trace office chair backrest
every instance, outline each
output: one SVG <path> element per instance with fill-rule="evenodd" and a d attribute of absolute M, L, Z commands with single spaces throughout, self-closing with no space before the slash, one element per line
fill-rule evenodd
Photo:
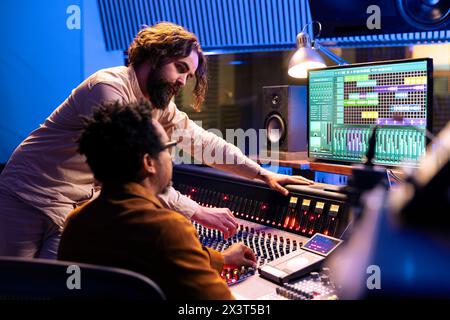
<path fill-rule="evenodd" d="M 0 300 L 10 299 L 17 300 L 79 299 L 130 299 L 161 300 L 166 298 L 160 288 L 152 281 L 146 277 L 137 273 L 123 269 L 100 266 L 71 262 L 56 261 L 40 259 L 29 259 L 6 257 L 0 257 Z"/>

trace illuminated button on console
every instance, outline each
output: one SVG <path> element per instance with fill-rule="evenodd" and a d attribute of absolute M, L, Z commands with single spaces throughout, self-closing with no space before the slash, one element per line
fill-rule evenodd
<path fill-rule="evenodd" d="M 224 266 L 220 274 L 221 276 L 226 282 L 229 286 L 240 282 L 244 280 L 250 276 L 255 274 L 255 269 L 250 267 L 247 267 L 249 268 L 243 266 L 239 268 L 238 267 L 228 266 Z"/>

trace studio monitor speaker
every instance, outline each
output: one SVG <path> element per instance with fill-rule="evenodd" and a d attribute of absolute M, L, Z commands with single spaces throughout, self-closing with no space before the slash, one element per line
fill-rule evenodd
<path fill-rule="evenodd" d="M 269 149 L 272 143 L 279 143 L 279 151 L 295 152 L 306 151 L 307 145 L 307 90 L 306 86 L 285 86 L 271 86 L 263 87 L 263 114 L 262 128 L 267 130 L 267 146 Z"/>
<path fill-rule="evenodd" d="M 344 0 L 340 1 L 332 0 L 315 0 L 309 1 L 310 5 L 311 15 L 314 20 L 320 21 L 322 28 L 319 38 L 348 37 L 352 36 L 406 33 L 446 30 L 450 29 L 450 0 Z M 367 22 L 369 17 L 373 11 L 368 11 L 370 6 L 377 6 L 380 10 L 379 15 L 380 27 L 368 29 Z"/>

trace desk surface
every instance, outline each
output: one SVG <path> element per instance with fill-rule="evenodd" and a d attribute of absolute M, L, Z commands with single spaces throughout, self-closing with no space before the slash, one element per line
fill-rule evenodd
<path fill-rule="evenodd" d="M 320 162 L 312 162 L 304 159 L 298 160 L 285 160 L 281 159 L 270 163 L 273 165 L 285 166 L 300 169 L 308 169 L 314 171 L 326 172 L 331 173 L 352 176 L 352 171 L 353 165 L 348 165 L 336 164 Z M 397 175 L 402 178 L 405 178 L 405 173 L 400 169 L 391 169 L 393 173 Z M 262 159 L 255 156 L 250 156 L 250 158 L 260 163 L 268 163 L 270 159 Z"/>

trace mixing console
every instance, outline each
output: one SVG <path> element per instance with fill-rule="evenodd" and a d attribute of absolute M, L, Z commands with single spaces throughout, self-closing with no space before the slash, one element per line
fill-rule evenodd
<path fill-rule="evenodd" d="M 319 272 L 312 272 L 308 275 L 298 280 L 290 282 L 278 287 L 273 292 L 258 298 L 261 300 L 335 300 L 338 298 L 336 294 L 336 287 L 330 279 L 329 270 L 328 268 L 324 268 Z"/>
<path fill-rule="evenodd" d="M 202 244 L 218 251 L 223 251 L 234 243 L 242 242 L 253 250 L 257 258 L 257 268 L 246 268 L 231 266 L 225 266 L 221 273 L 228 285 L 235 285 L 255 275 L 257 269 L 263 265 L 292 252 L 299 249 L 312 235 L 318 232 L 338 238 L 347 225 L 348 209 L 346 195 L 338 193 L 305 186 L 287 186 L 290 193 L 287 197 L 271 189 L 261 182 L 242 178 L 222 172 L 212 168 L 181 165 L 174 167 L 174 187 L 178 190 L 203 206 L 212 207 L 228 207 L 239 223 L 238 232 L 232 237 L 225 240 L 221 232 L 209 229 L 197 223 L 194 224 Z M 334 296 L 334 291 L 326 281 L 326 275 L 317 276 L 313 274 L 302 278 L 299 282 L 287 284 L 271 293 L 273 299 L 327 299 Z"/>
<path fill-rule="evenodd" d="M 304 186 L 286 186 L 290 193 L 287 197 L 271 189 L 265 184 L 261 182 L 238 177 L 210 168 L 181 165 L 174 168 L 174 188 L 203 206 L 218 207 L 228 207 L 237 218 L 277 229 L 304 236 L 309 237 L 318 232 L 330 236 L 339 237 L 346 226 L 348 222 L 346 195 L 340 193 L 321 190 Z"/>
<path fill-rule="evenodd" d="M 243 243 L 253 250 L 257 258 L 257 264 L 256 268 L 235 268 L 231 266 L 226 266 L 222 271 L 221 276 L 226 280 L 229 285 L 237 284 L 255 273 L 255 270 L 262 265 L 291 252 L 297 250 L 302 246 L 303 242 L 306 238 L 295 235 L 290 235 L 275 229 L 269 228 L 259 225 L 250 223 L 239 219 L 240 224 L 237 233 L 232 237 L 225 240 L 221 232 L 209 229 L 195 222 L 194 225 L 196 228 L 202 245 L 212 248 L 218 251 L 223 251 L 234 243 Z"/>

